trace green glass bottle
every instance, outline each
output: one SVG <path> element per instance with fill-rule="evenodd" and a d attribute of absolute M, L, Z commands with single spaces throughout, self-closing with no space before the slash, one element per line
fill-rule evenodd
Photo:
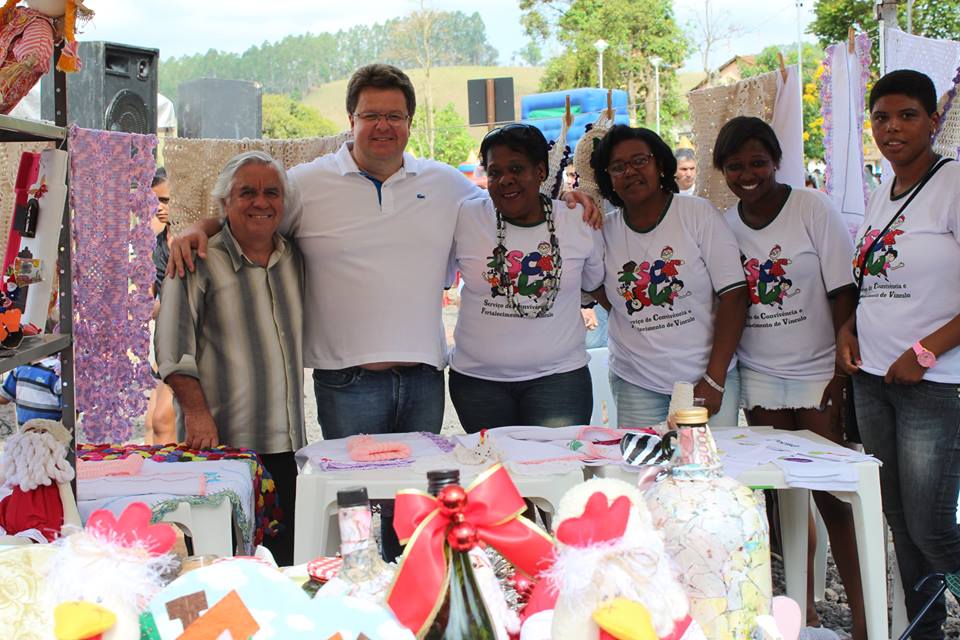
<path fill-rule="evenodd" d="M 480 589 L 477 583 L 469 553 L 455 550 L 445 545 L 445 551 L 448 557 L 449 587 L 437 614 L 423 640 L 495 640 L 496 636 L 491 617 L 482 598 Z M 459 470 L 441 470 L 428 472 L 428 492 L 435 496 L 446 486 L 459 483 Z"/>

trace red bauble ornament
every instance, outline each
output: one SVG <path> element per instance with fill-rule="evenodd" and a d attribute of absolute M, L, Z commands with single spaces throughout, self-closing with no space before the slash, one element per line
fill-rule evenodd
<path fill-rule="evenodd" d="M 476 527 L 468 522 L 462 522 L 452 526 L 448 532 L 447 537 L 447 542 L 454 551 L 463 552 L 467 552 L 478 544 L 478 533 Z"/>
<path fill-rule="evenodd" d="M 454 514 L 461 512 L 465 507 L 467 502 L 467 494 L 463 487 L 456 485 L 449 485 L 441 489 L 437 497 L 440 512 L 445 516 L 449 518 Z"/>
<path fill-rule="evenodd" d="M 528 601 L 535 585 L 535 581 L 534 581 L 525 575 L 517 573 L 509 579 L 509 583 L 516 593 L 517 593 L 519 602 L 524 603 Z"/>

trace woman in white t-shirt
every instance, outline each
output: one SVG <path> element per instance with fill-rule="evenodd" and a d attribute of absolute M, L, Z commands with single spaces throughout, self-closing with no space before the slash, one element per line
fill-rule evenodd
<path fill-rule="evenodd" d="M 861 286 L 856 314 L 842 327 L 838 337 L 838 364 L 853 376 L 856 413 L 865 450 L 881 460 L 880 476 L 884 513 L 891 528 L 909 616 L 913 620 L 939 584 L 929 580 L 919 594 L 912 589 L 923 576 L 936 572 L 949 574 L 960 571 L 960 531 L 956 516 L 960 481 L 960 175 L 959 163 L 939 158 L 930 144 L 939 124 L 936 92 L 930 78 L 914 70 L 899 70 L 883 76 L 872 88 L 869 99 L 872 132 L 878 147 L 893 169 L 894 178 L 880 186 L 870 197 L 854 255 L 854 274 Z M 946 609 L 941 593 L 911 638 L 942 638 Z"/>
<path fill-rule="evenodd" d="M 523 124 L 511 124 L 488 133 L 481 144 L 480 157 L 488 176 L 489 198 L 469 200 L 461 204 L 454 240 L 453 255 L 464 282 L 450 363 L 450 395 L 463 427 L 469 434 L 484 428 L 512 425 L 565 426 L 588 424 L 592 413 L 592 387 L 585 344 L 585 329 L 580 312 L 581 290 L 592 291 L 601 286 L 603 277 L 603 245 L 601 235 L 582 220 L 582 208 L 571 209 L 540 194 L 540 186 L 547 176 L 548 144 L 538 128 Z"/>
<path fill-rule="evenodd" d="M 740 396 L 734 354 L 742 330 L 747 303 L 747 292 L 735 239 L 709 200 L 677 194 L 676 161 L 671 150 L 656 133 L 647 129 L 616 125 L 603 137 L 590 159 L 601 195 L 619 208 L 607 216 L 603 228 L 605 263 L 604 293 L 597 299 L 610 310 L 608 329 L 611 388 L 615 399 L 619 425 L 628 427 L 647 426 L 666 420 L 672 388 L 678 380 L 695 384 L 694 397 L 703 399 L 715 425 L 736 426 Z"/>
<path fill-rule="evenodd" d="M 742 404 L 749 424 L 793 430 L 808 429 L 837 443 L 843 443 L 841 412 L 848 375 L 835 370 L 836 331 L 852 314 L 857 293 L 849 266 L 853 245 L 842 216 L 828 196 L 810 188 L 793 188 L 776 180 L 782 151 L 774 130 L 760 118 L 736 116 L 722 127 L 714 144 L 713 167 L 722 172 L 732 193 L 741 200 L 725 212 L 725 219 L 737 239 L 751 302 L 737 353 L 740 375 Z M 847 594 L 853 617 L 853 637 L 859 640 L 867 638 L 855 535 L 849 506 L 827 493 L 818 491 L 813 495 L 830 533 L 833 551 Z M 809 626 L 820 626 L 813 599 L 812 570 L 808 575 L 807 620 Z"/>

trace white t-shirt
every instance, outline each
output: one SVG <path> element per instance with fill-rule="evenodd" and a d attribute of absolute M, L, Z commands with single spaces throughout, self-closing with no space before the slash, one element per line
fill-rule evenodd
<path fill-rule="evenodd" d="M 865 258 L 864 279 L 857 314 L 857 328 L 863 370 L 882 377 L 895 360 L 913 345 L 960 314 L 960 163 L 953 161 L 940 168 L 909 205 L 898 220 Z M 875 191 L 869 201 L 863 226 L 858 230 L 855 256 L 857 260 L 909 196 L 904 193 L 895 200 L 891 199 L 892 179 Z M 955 348 L 937 357 L 937 364 L 926 372 L 923 379 L 945 383 L 960 383 L 960 348 Z"/>
<path fill-rule="evenodd" d="M 619 210 L 607 215 L 603 229 L 605 248 L 605 290 L 612 306 L 608 328 L 611 370 L 622 379 L 648 390 L 669 395 L 676 381 L 697 382 L 705 372 L 713 340 L 715 296 L 745 283 L 735 238 L 720 214 L 708 200 L 675 194 L 668 209 L 654 229 L 641 233 L 628 227 Z"/>
<path fill-rule="evenodd" d="M 460 201 L 485 193 L 452 167 L 404 153 L 404 166 L 382 184 L 382 200 L 378 200 L 377 186 L 360 172 L 350 153 L 348 142 L 335 153 L 294 167 L 287 174 L 300 193 L 300 205 L 283 220 L 279 231 L 295 239 L 304 257 L 306 273 L 304 308 L 304 365 L 311 368 L 338 369 L 374 362 L 420 362 L 443 368 L 447 350 L 442 320 L 441 299 Z"/>
<path fill-rule="evenodd" d="M 834 370 L 835 354 L 835 334 L 828 294 L 854 282 L 849 266 L 853 246 L 845 221 L 828 196 L 812 189 L 794 187 L 778 215 L 762 229 L 752 228 L 743 221 L 736 205 L 727 210 L 725 218 L 737 240 L 750 293 L 751 303 L 737 354 L 741 363 L 758 372 L 789 379 L 812 381 L 830 379 Z"/>
<path fill-rule="evenodd" d="M 464 282 L 450 365 L 456 372 L 479 378 L 498 381 L 522 381 L 574 370 L 587 365 L 584 324 L 580 312 L 581 290 L 592 291 L 603 283 L 603 243 L 601 233 L 583 223 L 581 206 L 571 210 L 561 201 L 553 202 L 555 227 L 562 264 L 559 291 L 549 311 L 540 318 L 521 318 L 508 302 L 509 287 L 514 289 L 521 308 L 537 304 L 543 292 L 544 276 L 554 270 L 546 222 L 527 227 L 505 223 L 506 272 L 511 284 L 505 287 L 493 265 L 493 250 L 497 245 L 496 216 L 492 199 L 475 199 L 461 204 L 454 242 L 454 256 Z"/>

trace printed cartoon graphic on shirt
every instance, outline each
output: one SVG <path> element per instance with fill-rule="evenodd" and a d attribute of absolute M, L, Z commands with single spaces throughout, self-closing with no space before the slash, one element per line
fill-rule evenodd
<path fill-rule="evenodd" d="M 491 287 L 490 297 L 494 300 L 515 295 L 522 308 L 525 304 L 535 305 L 557 285 L 558 270 L 549 241 L 539 242 L 537 249 L 528 253 L 515 249 L 509 250 L 498 244 L 487 258 L 486 269 L 483 273 L 483 278 Z M 516 313 L 504 302 L 498 303 L 486 299 L 480 313 L 486 315 L 495 315 L 507 317 L 516 317 Z M 548 312 L 543 317 L 553 315 Z"/>
<path fill-rule="evenodd" d="M 782 248 L 778 244 L 773 246 L 766 260 L 762 261 L 756 257 L 748 258 L 741 253 L 741 259 L 748 286 L 751 305 L 775 305 L 782 311 L 784 299 L 794 296 L 800 292 L 800 288 L 793 288 L 793 281 L 787 276 L 786 267 L 792 264 L 792 260 L 782 257 Z"/>
<path fill-rule="evenodd" d="M 652 262 L 648 261 L 637 262 L 632 260 L 625 263 L 618 273 L 618 293 L 623 299 L 628 316 L 632 317 L 643 310 L 653 308 L 666 308 L 672 311 L 677 300 L 690 296 L 692 292 L 684 290 L 686 286 L 680 276 L 680 267 L 684 265 L 684 260 L 675 258 L 673 248 L 665 245 L 660 252 L 660 258 Z M 682 310 L 675 314 L 652 314 L 630 321 L 640 331 L 658 328 L 663 328 L 664 324 L 649 325 L 645 323 L 665 321 L 671 326 L 679 318 L 690 314 L 690 310 Z"/>
<path fill-rule="evenodd" d="M 899 258 L 899 254 L 895 247 L 898 236 L 904 233 L 900 227 L 906 219 L 901 214 L 889 227 L 883 238 L 879 237 L 882 230 L 869 227 L 858 243 L 854 256 L 853 268 L 856 276 L 864 278 L 866 284 L 866 276 L 880 277 L 889 282 L 889 272 L 900 268 L 905 265 Z"/>

